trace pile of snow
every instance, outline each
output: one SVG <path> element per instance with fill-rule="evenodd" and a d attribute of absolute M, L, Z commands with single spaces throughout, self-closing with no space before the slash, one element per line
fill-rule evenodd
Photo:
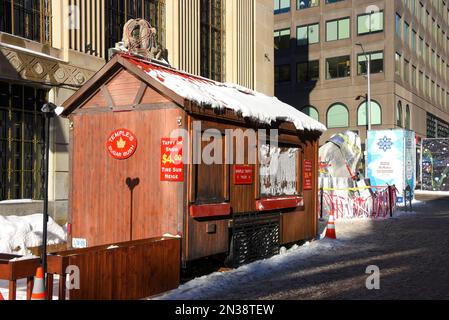
<path fill-rule="evenodd" d="M 42 245 L 42 238 L 43 218 L 43 214 L 33 214 L 35 215 L 23 216 L 0 216 L 0 253 L 23 255 L 29 255 L 32 253 L 27 249 L 30 248 L 37 247 Z M 63 227 L 60 226 L 49 216 L 48 227 L 48 245 L 62 244 L 62 243 L 66 242 L 67 237 Z"/>
<path fill-rule="evenodd" d="M 306 130 L 323 132 L 327 130 L 324 125 L 308 116 L 291 106 L 282 102 L 275 97 L 270 97 L 266 95 L 240 86 L 235 84 L 218 82 L 152 64 L 140 60 L 132 59 L 128 60 L 133 63 L 157 81 L 180 96 L 201 106 L 207 106 L 216 109 L 231 109 L 245 117 L 267 124 L 271 124 L 277 121 L 289 121 L 293 123 L 297 129 L 302 131 Z"/>

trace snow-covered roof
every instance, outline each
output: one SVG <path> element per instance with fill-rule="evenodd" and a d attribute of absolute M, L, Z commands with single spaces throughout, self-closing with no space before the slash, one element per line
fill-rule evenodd
<path fill-rule="evenodd" d="M 183 98 L 202 106 L 207 106 L 218 109 L 230 109 L 241 115 L 263 123 L 270 124 L 277 121 L 288 121 L 293 123 L 298 130 L 302 131 L 306 130 L 323 132 L 328 129 L 321 123 L 315 120 L 289 105 L 280 101 L 275 97 L 271 97 L 235 84 L 218 82 L 154 64 L 146 61 L 133 58 L 128 58 L 128 60 L 164 86 Z"/>

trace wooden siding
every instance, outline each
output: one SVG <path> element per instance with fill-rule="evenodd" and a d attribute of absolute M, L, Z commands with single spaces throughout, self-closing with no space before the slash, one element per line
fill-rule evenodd
<path fill-rule="evenodd" d="M 177 128 L 177 118 L 182 115 L 182 111 L 173 104 L 171 109 L 149 110 L 139 112 L 99 113 L 73 115 L 73 141 L 71 214 L 72 238 L 87 238 L 89 246 L 158 236 L 168 233 L 175 234 L 183 230 L 178 229 L 179 191 L 177 183 L 160 182 L 160 142 L 162 137 L 169 136 L 171 131 Z M 127 128 L 136 135 L 138 143 L 137 150 L 133 156 L 126 160 L 115 160 L 109 154 L 105 145 L 110 133 L 119 128 Z M 126 183 L 126 178 L 139 179 L 139 183 L 133 191 L 133 201 L 131 205 L 131 193 Z M 131 208 L 133 225 L 132 230 L 132 239 L 130 230 Z"/>
<path fill-rule="evenodd" d="M 158 238 L 122 243 L 118 243 L 116 247 L 112 248 L 105 246 L 62 252 L 48 257 L 48 272 L 52 277 L 55 273 L 65 278 L 66 266 L 78 266 L 80 273 L 80 290 L 69 290 L 70 300 L 132 300 L 146 298 L 178 287 L 180 280 L 180 249 L 181 243 L 180 239 L 170 238 Z M 65 296 L 65 290 L 60 290 L 58 299 L 63 300 Z"/>

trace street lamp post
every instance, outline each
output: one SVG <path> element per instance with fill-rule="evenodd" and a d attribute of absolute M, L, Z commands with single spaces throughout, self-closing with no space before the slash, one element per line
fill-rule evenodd
<path fill-rule="evenodd" d="M 367 121 L 367 133 L 365 143 L 366 156 L 365 157 L 365 175 L 367 178 L 368 174 L 368 156 L 367 152 L 368 144 L 368 132 L 371 131 L 371 60 L 370 55 L 367 55 L 363 46 L 361 43 L 356 43 L 356 45 L 360 46 L 365 57 L 367 65 L 367 80 L 368 84 L 367 93 L 366 105 Z"/>
<path fill-rule="evenodd" d="M 42 267 L 45 275 L 47 271 L 47 235 L 48 213 L 48 183 L 49 169 L 50 133 L 50 123 L 51 119 L 56 115 L 57 106 L 52 103 L 45 103 L 41 110 L 44 115 L 45 119 L 45 144 L 44 167 L 44 184 L 43 188 L 44 198 L 43 226 L 42 247 Z"/>
<path fill-rule="evenodd" d="M 360 43 L 355 44 L 359 46 L 360 46 L 365 57 L 367 64 L 367 80 L 368 84 L 367 93 L 366 109 L 367 115 L 367 125 L 368 131 L 371 131 L 371 62 L 370 55 L 367 55 L 362 44 Z"/>

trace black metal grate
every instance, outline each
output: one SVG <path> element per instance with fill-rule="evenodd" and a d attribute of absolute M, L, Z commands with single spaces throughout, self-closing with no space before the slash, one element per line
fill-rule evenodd
<path fill-rule="evenodd" d="M 234 216 L 234 221 L 232 243 L 232 262 L 234 267 L 240 266 L 257 260 L 271 257 L 279 253 L 280 239 L 280 213 L 271 214 L 247 213 Z"/>

